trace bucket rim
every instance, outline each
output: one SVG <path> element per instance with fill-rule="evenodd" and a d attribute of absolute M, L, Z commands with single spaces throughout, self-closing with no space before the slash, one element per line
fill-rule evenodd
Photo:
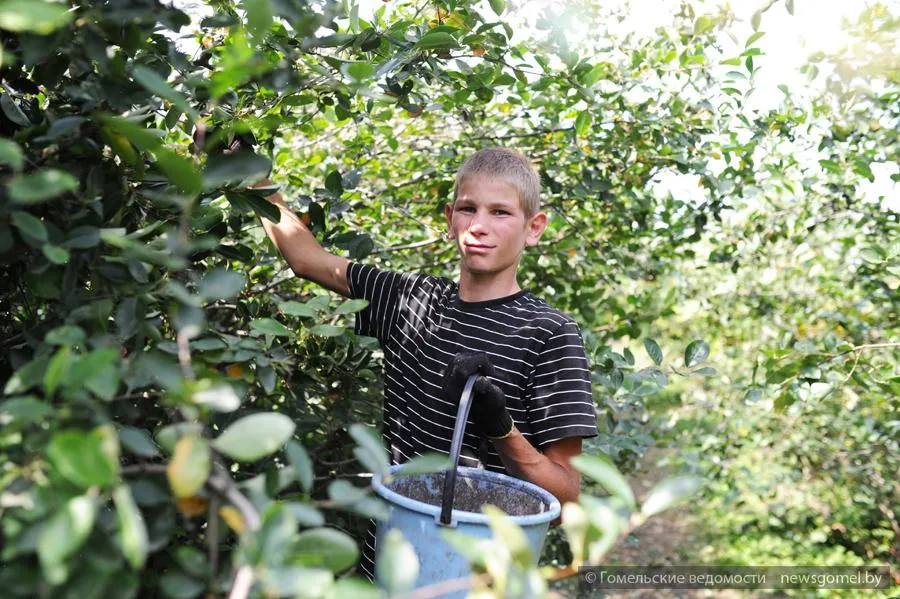
<path fill-rule="evenodd" d="M 561 513 L 560 503 L 550 492 L 533 483 L 504 474 L 477 468 L 457 466 L 458 477 L 486 479 L 513 487 L 517 487 L 538 496 L 544 504 L 549 506 L 546 512 L 519 516 L 506 516 L 519 526 L 527 526 L 544 524 L 556 519 Z M 441 511 L 441 505 L 433 505 L 404 496 L 390 489 L 382 483 L 380 475 L 374 474 L 372 481 L 373 489 L 377 495 L 389 502 L 422 514 L 439 518 Z M 452 520 L 458 523 L 488 524 L 491 518 L 485 514 L 452 509 Z M 395 465 L 388 468 L 391 474 L 397 473 L 404 465 Z"/>

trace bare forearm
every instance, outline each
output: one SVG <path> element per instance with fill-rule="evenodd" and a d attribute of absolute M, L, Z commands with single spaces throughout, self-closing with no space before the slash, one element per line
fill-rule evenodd
<path fill-rule="evenodd" d="M 304 223 L 285 202 L 280 193 L 276 192 L 265 198 L 280 210 L 280 221 L 276 223 L 261 216 L 261 222 L 268 236 L 291 268 L 298 276 L 311 280 L 345 296 L 350 296 L 346 280 L 346 268 L 348 261 L 344 258 L 333 255 L 324 250 Z M 266 180 L 255 186 L 271 186 L 271 181 Z"/>
<path fill-rule="evenodd" d="M 493 441 L 508 472 L 517 477 L 530 481 L 545 489 L 555 496 L 561 504 L 577 501 L 580 490 L 580 478 L 576 471 L 567 469 L 563 466 L 555 462 L 534 448 L 517 429 L 510 437 Z"/>

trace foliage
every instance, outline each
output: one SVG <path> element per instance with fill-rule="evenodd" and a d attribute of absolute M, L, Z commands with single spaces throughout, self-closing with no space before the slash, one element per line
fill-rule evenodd
<path fill-rule="evenodd" d="M 265 191 L 246 188 L 272 170 L 291 204 L 328 249 L 387 267 L 454 275 L 455 249 L 441 240 L 441 207 L 468 151 L 491 144 L 515 145 L 539 164 L 551 217 L 541 252 L 525 255 L 521 282 L 580 320 L 592 363 L 603 437 L 599 446 L 620 465 L 632 464 L 653 441 L 660 421 L 682 445 L 720 459 L 686 464 L 710 480 L 708 507 L 730 532 L 815 534 L 815 543 L 845 548 L 862 559 L 885 558 L 898 519 L 880 507 L 896 505 L 896 214 L 866 202 L 855 194 L 861 180 L 873 179 L 878 163 L 897 161 L 896 69 L 867 74 L 882 91 L 863 93 L 841 63 L 823 55 L 808 68 L 834 66 L 835 83 L 805 106 L 791 97 L 777 110 L 754 114 L 743 104 L 753 87 L 756 34 L 735 55 L 723 55 L 718 36 L 732 24 L 733 15 L 698 14 L 689 5 L 653 39 L 617 36 L 606 9 L 568 8 L 597 36 L 576 47 L 567 40 L 564 15 L 541 15 L 536 40 L 518 41 L 504 2 L 379 6 L 369 18 L 352 1 L 222 0 L 189 12 L 152 0 L 125 3 L 0 2 L 3 92 L 0 94 L 0 584 L 13 596 L 198 596 L 256 583 L 254 593 L 339 597 L 371 588 L 346 575 L 359 554 L 352 534 L 386 508 L 354 482 L 387 463 L 360 423 L 377 422 L 380 391 L 379 349 L 346 327 L 360 302 L 341 302 L 291 276 L 266 239 L 257 216 L 274 216 Z M 640 502 L 615 469 L 594 455 L 578 462 L 591 484 L 578 503 L 564 507 L 573 565 L 597 562 L 621 536 L 696 486 L 694 478 L 671 481 Z M 799 455 L 810 463 L 765 477 L 748 457 L 740 416 L 779 469 Z M 506 583 L 543 586 L 531 570 L 516 583 L 504 575 L 510 563 L 472 556 L 501 594 Z M 689 198 L 659 192 L 665 180 L 688 178 L 697 186 Z M 880 34 L 897 23 L 879 8 L 859 29 Z M 496 544 L 513 547 L 517 533 L 496 516 Z M 781 144 L 794 137 L 818 153 L 811 163 Z M 776 474 L 790 471 L 796 492 L 789 504 Z M 740 486 L 743 465 L 762 489 Z M 408 563 L 408 548 L 396 539 L 397 563 Z M 237 138 L 257 149 L 223 152 Z M 719 289 L 743 291 L 726 302 Z M 782 502 L 774 525 L 765 514 Z"/>

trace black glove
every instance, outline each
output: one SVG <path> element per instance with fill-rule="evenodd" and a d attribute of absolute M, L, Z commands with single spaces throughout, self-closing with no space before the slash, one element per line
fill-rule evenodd
<path fill-rule="evenodd" d="M 478 431 L 481 435 L 492 439 L 503 438 L 513 431 L 514 423 L 506 407 L 506 401 L 502 390 L 487 377 L 496 377 L 495 369 L 484 352 L 462 352 L 456 354 L 445 370 L 442 389 L 443 399 L 458 404 L 466 382 L 474 373 L 478 375 L 473 390 L 473 403 L 470 413 Z"/>

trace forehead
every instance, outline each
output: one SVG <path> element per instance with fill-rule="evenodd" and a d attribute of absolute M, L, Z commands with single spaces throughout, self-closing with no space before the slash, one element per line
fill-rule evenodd
<path fill-rule="evenodd" d="M 518 191 L 514 186 L 501 179 L 481 176 L 475 176 L 464 179 L 459 186 L 457 196 L 457 202 L 464 201 L 479 203 L 495 203 L 519 207 L 521 204 Z"/>

